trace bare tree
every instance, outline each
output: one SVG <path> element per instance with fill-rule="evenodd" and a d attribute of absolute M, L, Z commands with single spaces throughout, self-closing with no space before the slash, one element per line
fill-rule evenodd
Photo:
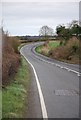
<path fill-rule="evenodd" d="M 39 34 L 41 36 L 45 36 L 45 37 L 49 36 L 53 36 L 53 29 L 50 27 L 46 26 L 42 26 L 40 29 Z"/>

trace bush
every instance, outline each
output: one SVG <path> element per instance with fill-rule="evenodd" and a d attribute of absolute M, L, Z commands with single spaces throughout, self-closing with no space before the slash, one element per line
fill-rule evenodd
<path fill-rule="evenodd" d="M 19 53 L 18 48 L 18 47 L 20 44 L 19 40 L 17 39 L 19 38 L 14 37 L 10 37 L 10 41 L 15 53 Z"/>
<path fill-rule="evenodd" d="M 17 40 L 13 37 L 9 37 L 8 35 L 3 32 L 2 41 L 3 42 L 2 47 L 2 85 L 7 85 L 10 81 L 10 77 L 14 75 L 15 73 L 16 71 L 17 73 L 17 69 L 19 65 L 20 61 L 20 57 L 18 53 L 18 44 L 19 46 L 18 40 Z"/>
<path fill-rule="evenodd" d="M 66 48 L 63 46 L 64 47 L 61 46 L 59 47 L 58 47 L 53 50 L 49 51 L 49 56 L 53 57 L 54 58 L 61 58 L 62 59 L 63 58 L 64 59 L 68 57 L 69 53 L 68 48 Z"/>
<path fill-rule="evenodd" d="M 67 46 L 72 49 L 72 50 L 74 53 L 79 52 L 79 43 L 80 43 L 79 39 L 78 39 L 75 37 L 71 38 L 67 43 L 66 46 Z"/>
<path fill-rule="evenodd" d="M 63 60 L 62 59 L 68 60 L 72 60 L 74 63 L 75 61 L 79 62 L 79 57 L 81 59 L 79 56 L 80 55 L 81 47 L 80 48 L 81 41 L 78 41 L 80 40 L 75 37 L 72 38 L 68 40 L 66 45 L 62 46 L 58 46 L 58 47 L 54 49 L 49 51 L 49 56 L 53 58 L 59 59 Z"/>

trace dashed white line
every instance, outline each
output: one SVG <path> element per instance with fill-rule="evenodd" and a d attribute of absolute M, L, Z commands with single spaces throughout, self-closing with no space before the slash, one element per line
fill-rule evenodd
<path fill-rule="evenodd" d="M 24 55 L 22 52 L 22 47 L 20 51 L 20 52 L 28 62 L 31 66 L 34 72 L 34 73 L 36 80 L 37 85 L 39 94 L 41 107 L 43 119 L 46 119 L 44 118 L 48 119 L 47 111 L 46 108 L 44 99 L 43 95 L 40 84 L 38 78 L 36 71 L 34 67 L 30 62 Z"/>
<path fill-rule="evenodd" d="M 65 69 L 70 72 L 76 73 L 78 75 L 76 76 L 81 76 L 81 73 L 80 73 L 77 71 L 70 69 L 66 67 L 64 67 L 60 65 L 55 63 L 49 62 L 35 55 L 35 57 L 36 57 L 41 60 L 48 63 L 56 66 L 62 68 L 60 69 Z M 36 54 L 38 53 L 35 52 L 35 48 L 33 49 Z"/>

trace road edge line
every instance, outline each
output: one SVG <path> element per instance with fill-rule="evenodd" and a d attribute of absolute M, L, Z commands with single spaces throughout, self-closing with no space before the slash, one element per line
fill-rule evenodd
<path fill-rule="evenodd" d="M 46 108 L 44 99 L 43 95 L 40 84 L 38 78 L 36 71 L 34 67 L 30 61 L 25 57 L 21 51 L 20 49 L 21 56 L 22 54 L 24 57 L 30 65 L 32 67 L 36 80 L 38 90 L 39 94 L 41 107 L 42 113 L 43 118 L 47 118 L 48 119 L 47 111 Z M 22 49 L 22 48 L 21 47 L 21 49 Z"/>
<path fill-rule="evenodd" d="M 60 64 L 49 62 L 48 61 L 43 59 L 36 55 L 37 54 L 41 56 L 41 54 L 37 53 L 35 50 L 36 47 L 33 48 L 35 49 L 33 49 L 36 54 L 35 53 L 35 57 L 36 57 L 44 62 L 46 62 L 46 63 L 54 65 L 61 68 L 62 70 L 64 68 L 65 69 L 72 72 L 78 74 L 76 75 L 81 76 L 81 73 L 75 70 L 71 69 L 67 67 L 61 66 Z M 67 64 L 69 63 L 65 63 L 63 64 Z M 43 54 L 43 56 L 44 56 L 44 55 Z"/>

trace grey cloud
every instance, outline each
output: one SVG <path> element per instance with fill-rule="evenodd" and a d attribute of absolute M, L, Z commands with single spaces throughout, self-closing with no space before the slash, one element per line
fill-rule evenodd
<path fill-rule="evenodd" d="M 34 34 L 32 33 L 39 30 L 37 29 L 39 28 L 41 28 L 39 27 L 45 24 L 52 26 L 55 28 L 55 26 L 61 23 L 65 23 L 69 22 L 74 19 L 78 19 L 79 13 L 78 8 L 79 4 L 77 3 L 68 3 L 70 2 L 64 3 L 17 3 L 13 2 L 15 3 L 3 3 L 3 7 L 2 5 L 3 10 L 2 13 L 4 21 L 5 27 L 9 29 L 12 34 L 18 33 L 19 34 L 18 28 L 19 30 L 20 26 L 22 30 L 23 28 L 23 33 L 27 32 L 24 30 L 31 31 L 30 33 Z M 14 31 L 18 30 L 17 31 L 17 32 Z M 21 31 L 20 33 L 22 33 Z M 25 29 L 26 28 L 28 29 Z"/>
<path fill-rule="evenodd" d="M 5 4 L 7 5 L 3 4 L 3 15 L 6 19 L 6 17 L 10 17 L 11 19 L 16 17 L 17 18 L 21 19 L 24 18 L 53 18 L 68 17 L 66 16 L 71 17 L 72 15 L 76 15 L 77 17 L 78 11 L 78 10 L 75 11 L 71 9 L 74 9 L 72 8 L 77 9 L 78 7 L 79 6 L 73 3 L 65 4 L 67 3 L 60 3 L 60 6 L 59 3 L 55 3 L 47 4 L 47 3 L 42 5 L 41 3 L 39 4 L 37 4 L 33 3 L 35 4 L 31 4 L 23 3 L 24 4 L 18 3 L 20 4 L 13 3 L 13 4 L 11 3 L 7 4 L 9 3 Z"/>

